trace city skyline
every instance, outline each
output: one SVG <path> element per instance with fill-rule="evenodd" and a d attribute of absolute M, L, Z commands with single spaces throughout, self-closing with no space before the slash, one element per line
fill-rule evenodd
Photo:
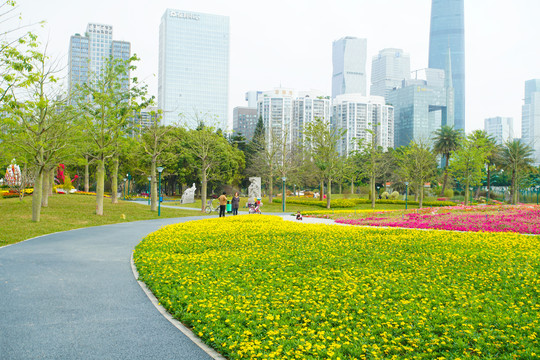
<path fill-rule="evenodd" d="M 235 106 L 245 106 L 245 93 L 250 90 L 267 89 L 281 86 L 302 89 L 318 89 L 331 95 L 332 41 L 347 36 L 367 38 L 369 59 L 384 48 L 400 48 L 411 56 L 411 70 L 428 67 L 428 59 L 431 0 L 418 0 L 413 5 L 391 0 L 374 3 L 366 1 L 337 1 L 330 7 L 323 1 L 300 1 L 292 3 L 278 1 L 261 15 L 260 6 L 244 0 L 225 4 L 216 1 L 203 1 L 195 3 L 184 1 L 155 1 L 150 4 L 140 1 L 131 1 L 129 17 L 122 3 L 108 3 L 99 0 L 92 4 L 75 4 L 62 0 L 53 0 L 46 3 L 19 2 L 24 24 L 46 20 L 47 26 L 35 30 L 43 43 L 48 42 L 49 54 L 54 57 L 63 56 L 66 63 L 70 35 L 81 31 L 80 25 L 93 22 L 110 24 L 115 28 L 115 39 L 131 41 L 132 51 L 141 58 L 136 75 L 149 84 L 150 93 L 157 96 L 157 64 L 159 21 L 166 7 L 231 16 L 231 62 L 229 118 Z M 535 60 L 540 54 L 533 37 L 540 25 L 536 23 L 533 15 L 540 10 L 540 3 L 529 0 L 517 0 L 510 8 L 501 0 L 490 1 L 490 17 L 485 17 L 485 7 L 477 2 L 465 2 L 467 97 L 467 131 L 483 128 L 483 119 L 495 116 L 505 116 L 520 119 L 523 94 L 523 81 L 540 77 L 540 70 Z M 366 74 L 371 74 L 371 64 L 368 60 Z M 519 137 L 520 121 L 514 124 Z M 500 18 L 505 19 L 505 27 L 500 26 Z"/>

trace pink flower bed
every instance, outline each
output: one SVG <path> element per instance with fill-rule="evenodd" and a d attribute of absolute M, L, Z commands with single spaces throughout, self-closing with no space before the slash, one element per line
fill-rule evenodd
<path fill-rule="evenodd" d="M 447 230 L 468 231 L 499 232 L 515 232 L 527 234 L 540 234 L 540 208 L 536 207 L 522 208 L 517 207 L 509 208 L 501 208 L 490 213 L 485 212 L 474 212 L 468 208 L 461 208 L 466 212 L 454 213 L 446 212 L 438 214 L 437 213 L 419 214 L 415 213 L 407 214 L 402 218 L 390 217 L 372 217 L 360 219 L 352 219 L 340 218 L 335 221 L 339 223 L 354 225 L 375 226 Z"/>

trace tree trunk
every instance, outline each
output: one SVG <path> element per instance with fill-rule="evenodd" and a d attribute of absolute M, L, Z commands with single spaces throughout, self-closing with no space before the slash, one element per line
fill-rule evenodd
<path fill-rule="evenodd" d="M 465 191 L 465 199 L 464 203 L 466 207 L 468 205 L 469 193 L 469 181 L 466 182 Z"/>
<path fill-rule="evenodd" d="M 371 208 L 374 209 L 375 209 L 375 205 L 377 194 L 376 196 L 375 176 L 371 176 L 370 179 L 370 183 L 371 201 Z"/>
<path fill-rule="evenodd" d="M 328 179 L 327 185 L 328 183 L 327 196 L 327 201 L 326 208 L 329 209 L 331 208 L 331 190 L 332 180 L 330 179 Z"/>
<path fill-rule="evenodd" d="M 320 201 L 323 201 L 324 195 L 324 182 L 322 179 L 320 182 Z"/>
<path fill-rule="evenodd" d="M 86 160 L 85 165 L 84 186 L 84 190 L 85 192 L 89 192 L 89 166 L 88 155 L 86 155 L 85 158 Z"/>
<path fill-rule="evenodd" d="M 151 175 L 150 173 L 151 179 L 150 200 L 151 200 L 150 204 L 150 210 L 153 211 L 158 211 L 158 180 L 156 176 L 156 161 L 152 159 L 151 166 Z"/>
<path fill-rule="evenodd" d="M 119 160 L 117 155 L 113 160 L 113 169 L 111 179 L 111 200 L 112 204 L 117 204 L 118 202 L 118 178 Z"/>
<path fill-rule="evenodd" d="M 354 195 L 354 182 L 355 181 L 351 180 L 351 196 Z"/>
<path fill-rule="evenodd" d="M 423 204 L 424 190 L 424 186 L 422 186 L 424 185 L 420 186 L 419 201 L 419 208 L 422 208 Z M 421 183 L 423 184 L 424 182 L 422 179 Z"/>
<path fill-rule="evenodd" d="M 445 154 L 445 168 L 444 175 L 443 184 L 440 196 L 443 197 L 444 197 L 444 192 L 447 184 L 448 174 L 449 158 L 449 154 L 447 157 Z"/>
<path fill-rule="evenodd" d="M 44 171 L 43 175 L 42 188 L 42 192 L 41 207 L 48 207 L 49 188 L 49 184 L 50 180 L 49 171 Z M 35 191 L 35 186 L 34 189 Z"/>
<path fill-rule="evenodd" d="M 273 178 L 271 175 L 269 178 L 269 187 L 268 191 L 269 203 L 272 203 L 273 201 Z"/>
<path fill-rule="evenodd" d="M 417 202 L 419 201 L 419 190 L 420 186 L 418 184 L 415 189 L 415 197 L 414 201 Z"/>
<path fill-rule="evenodd" d="M 340 180 L 339 185 L 339 194 L 343 194 L 342 183 Z"/>
<path fill-rule="evenodd" d="M 517 186 L 517 180 L 516 171 L 517 170 L 513 169 L 512 174 L 512 193 L 513 191 L 511 203 L 515 205 L 518 204 L 519 200 L 519 190 Z"/>
<path fill-rule="evenodd" d="M 203 167 L 201 179 L 201 211 L 203 212 L 205 211 L 207 195 L 207 175 L 205 167 L 204 169 L 205 164 L 203 162 Z"/>
<path fill-rule="evenodd" d="M 48 175 L 49 177 L 49 186 L 47 190 L 49 195 L 53 195 L 53 188 L 55 184 L 54 181 L 55 175 L 54 177 L 54 172 L 55 168 L 51 168 Z"/>
<path fill-rule="evenodd" d="M 34 188 L 32 199 L 32 221 L 36 222 L 40 222 L 40 214 L 42 197 L 43 169 L 42 167 L 38 166 L 35 173 Z"/>
<path fill-rule="evenodd" d="M 487 171 L 487 187 L 486 202 L 489 203 L 490 193 L 491 188 L 490 177 L 490 168 L 488 164 Z"/>
<path fill-rule="evenodd" d="M 96 185 L 96 215 L 102 216 L 103 214 L 104 191 L 104 185 L 105 171 L 104 160 L 100 158 L 97 162 Z"/>

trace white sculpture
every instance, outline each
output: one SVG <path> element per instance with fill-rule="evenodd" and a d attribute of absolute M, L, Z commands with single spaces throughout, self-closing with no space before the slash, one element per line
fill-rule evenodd
<path fill-rule="evenodd" d="M 256 199 L 261 197 L 261 178 L 259 177 L 250 177 L 249 180 L 251 183 L 248 188 L 248 203 L 255 203 Z"/>
<path fill-rule="evenodd" d="M 192 187 L 185 190 L 182 196 L 181 201 L 182 204 L 193 203 L 195 202 L 194 197 L 194 196 L 196 189 L 195 183 L 193 183 Z"/>
<path fill-rule="evenodd" d="M 7 167 L 5 175 L 5 180 L 8 186 L 13 188 L 21 185 L 21 177 L 22 179 L 20 167 L 16 164 L 16 160 L 14 158 L 11 162 L 11 164 Z"/>

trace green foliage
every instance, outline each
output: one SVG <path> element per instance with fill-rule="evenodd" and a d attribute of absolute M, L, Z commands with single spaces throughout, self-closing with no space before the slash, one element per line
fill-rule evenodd
<path fill-rule="evenodd" d="M 444 197 L 449 199 L 454 197 L 454 193 L 453 189 L 445 189 L 444 193 Z"/>
<path fill-rule="evenodd" d="M 390 196 L 390 199 L 395 200 L 397 200 L 399 197 L 399 192 L 395 191 L 393 191 Z"/>
<path fill-rule="evenodd" d="M 345 207 L 353 207 L 360 204 L 370 204 L 372 200 L 366 199 L 337 199 L 331 201 L 331 207 L 334 208 Z M 287 204 L 294 204 L 316 206 L 322 207 L 326 207 L 326 203 L 320 201 L 316 199 L 299 199 L 287 198 L 286 201 Z M 424 201 L 422 206 L 441 207 L 450 206 L 454 206 L 457 204 L 451 201 Z M 376 204 L 382 204 L 405 205 L 405 200 L 379 199 L 376 200 Z M 419 205 L 419 201 L 410 201 L 410 200 L 406 202 L 409 205 Z M 281 204 L 281 198 L 277 198 L 273 200 Z M 350 203 L 354 204 L 350 206 Z"/>

